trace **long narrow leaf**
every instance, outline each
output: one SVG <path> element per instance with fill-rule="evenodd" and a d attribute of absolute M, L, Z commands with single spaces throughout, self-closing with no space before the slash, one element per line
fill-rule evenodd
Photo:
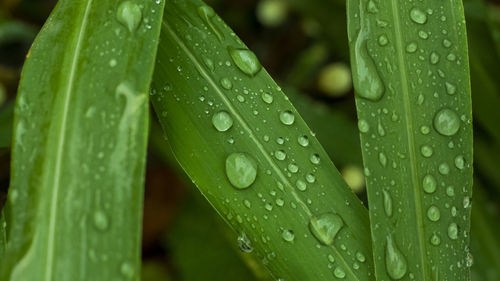
<path fill-rule="evenodd" d="M 378 280 L 469 280 L 470 253 L 468 253 L 470 218 L 470 202 L 472 179 L 472 138 L 470 88 L 464 13 L 461 1 L 402 1 L 348 0 L 348 25 L 353 75 L 368 193 L 376 276 Z"/>
<path fill-rule="evenodd" d="M 140 260 L 140 236 L 142 209 L 143 180 L 148 122 L 148 88 L 152 74 L 163 9 L 163 1 L 98 1 L 92 0 L 80 1 L 60 0 L 33 45 L 23 69 L 15 111 L 11 180 L 7 206 L 8 242 L 6 253 L 0 264 L 0 280 L 38 281 L 69 280 L 138 280 Z"/>
<path fill-rule="evenodd" d="M 335 276 L 352 280 L 371 280 L 372 266 L 366 209 L 349 189 L 314 136 L 280 89 L 261 66 L 258 60 L 213 11 L 199 0 L 169 1 L 166 6 L 154 81 L 153 104 L 178 160 L 199 189 L 217 210 L 238 233 L 241 249 L 248 252 L 254 251 L 276 278 L 287 280 L 331 280 Z"/>

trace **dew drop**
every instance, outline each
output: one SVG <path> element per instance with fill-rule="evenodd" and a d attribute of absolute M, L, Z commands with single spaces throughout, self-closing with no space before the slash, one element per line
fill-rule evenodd
<path fill-rule="evenodd" d="M 286 110 L 281 112 L 279 117 L 281 122 L 285 125 L 291 125 L 293 124 L 295 120 L 295 116 L 290 110 Z"/>
<path fill-rule="evenodd" d="M 354 55 L 352 58 L 352 70 L 355 93 L 360 97 L 375 102 L 381 99 L 385 91 L 385 87 L 376 67 L 375 63 L 368 52 L 366 45 L 366 38 L 359 35 L 355 42 Z"/>
<path fill-rule="evenodd" d="M 294 163 L 290 163 L 288 166 L 288 171 L 290 171 L 292 173 L 297 173 L 299 169 L 299 167 Z"/>
<path fill-rule="evenodd" d="M 456 156 L 454 161 L 455 165 L 456 168 L 460 170 L 464 169 L 465 164 L 465 160 L 463 156 L 461 155 L 457 155 L 459 156 Z"/>
<path fill-rule="evenodd" d="M 385 214 L 389 217 L 391 217 L 393 213 L 392 200 L 392 198 L 390 194 L 387 190 L 384 189 L 383 192 L 383 203 Z"/>
<path fill-rule="evenodd" d="M 471 267 L 472 266 L 474 262 L 473 255 L 471 253 L 467 253 L 466 258 L 466 265 L 467 267 Z"/>
<path fill-rule="evenodd" d="M 316 217 L 312 217 L 309 225 L 312 233 L 318 241 L 325 245 L 332 245 L 335 237 L 339 231 L 340 231 L 344 224 L 340 216 L 332 213 L 326 213 Z"/>
<path fill-rule="evenodd" d="M 455 193 L 453 186 L 449 186 L 446 188 L 446 192 L 447 196 L 452 197 L 456 194 Z"/>
<path fill-rule="evenodd" d="M 369 131 L 370 127 L 367 121 L 363 119 L 360 119 L 358 122 L 358 128 L 361 133 L 367 133 Z"/>
<path fill-rule="evenodd" d="M 388 235 L 387 238 L 387 242 L 386 246 L 385 257 L 386 269 L 388 274 L 393 280 L 397 280 L 402 279 L 405 275 L 407 271 L 407 263 L 405 258 L 398 248 L 396 244 L 393 240 L 392 236 Z"/>
<path fill-rule="evenodd" d="M 320 157 L 319 155 L 314 153 L 314 154 L 311 155 L 310 158 L 311 163 L 318 165 L 320 162 Z"/>
<path fill-rule="evenodd" d="M 450 95 L 454 95 L 456 92 L 456 86 L 448 82 L 445 82 L 445 84 L 446 92 Z"/>
<path fill-rule="evenodd" d="M 281 161 L 286 159 L 286 153 L 282 150 L 277 150 L 276 152 L 275 150 L 275 154 L 274 152 L 276 159 L 277 159 Z"/>
<path fill-rule="evenodd" d="M 427 215 L 428 219 L 434 222 L 438 221 L 440 218 L 440 213 L 439 208 L 433 205 L 434 206 L 429 207 L 427 211 Z"/>
<path fill-rule="evenodd" d="M 458 237 L 458 227 L 456 223 L 451 223 L 448 227 L 447 233 L 448 231 L 448 237 L 453 240 L 456 240 Z"/>
<path fill-rule="evenodd" d="M 221 79 L 220 82 L 221 85 L 224 89 L 229 90 L 233 87 L 232 83 L 230 79 L 226 77 L 225 77 Z"/>
<path fill-rule="evenodd" d="M 268 104 L 271 104 L 273 101 L 273 96 L 270 94 L 266 92 L 262 93 L 261 97 L 264 102 Z"/>
<path fill-rule="evenodd" d="M 387 158 L 385 154 L 386 153 L 380 152 L 379 155 L 379 163 L 384 167 L 386 167 L 387 163 Z"/>
<path fill-rule="evenodd" d="M 460 127 L 460 121 L 458 116 L 452 109 L 444 108 L 439 111 L 435 115 L 433 124 L 436 131 L 442 135 L 447 136 L 451 136 L 457 133 Z"/>
<path fill-rule="evenodd" d="M 253 251 L 253 247 L 251 242 L 249 238 L 247 236 L 245 232 L 243 232 L 238 236 L 237 241 L 237 243 L 239 248 L 242 252 L 249 253 Z"/>
<path fill-rule="evenodd" d="M 384 46 L 388 44 L 388 39 L 386 35 L 380 35 L 378 38 L 378 43 L 380 46 Z"/>
<path fill-rule="evenodd" d="M 314 183 L 316 180 L 315 176 L 313 174 L 309 173 L 305 176 L 307 182 L 312 183 Z"/>
<path fill-rule="evenodd" d="M 285 231 L 284 229 L 281 236 L 283 239 L 284 240 L 288 242 L 293 242 L 295 237 L 294 232 L 290 230 L 285 229 Z"/>
<path fill-rule="evenodd" d="M 430 60 L 431 64 L 436 64 L 438 63 L 440 58 L 438 54 L 436 52 L 432 52 L 430 56 Z"/>
<path fill-rule="evenodd" d="M 365 262 L 366 258 L 361 252 L 357 252 L 356 255 L 356 259 L 360 262 Z"/>
<path fill-rule="evenodd" d="M 424 12 L 417 8 L 413 8 L 410 12 L 410 16 L 411 20 L 418 24 L 425 24 L 427 20 L 427 16 Z"/>
<path fill-rule="evenodd" d="M 297 189 L 299 189 L 301 191 L 305 191 L 307 188 L 307 184 L 303 181 L 299 179 L 299 180 L 296 181 L 296 185 Z"/>
<path fill-rule="evenodd" d="M 222 33 L 212 21 L 212 18 L 216 15 L 214 10 L 210 7 L 205 5 L 198 7 L 197 12 L 198 10 L 198 14 L 200 17 L 208 26 L 218 39 L 221 43 L 223 41 L 224 37 L 223 33 Z"/>
<path fill-rule="evenodd" d="M 442 163 L 438 166 L 438 170 L 440 174 L 445 175 L 449 174 L 450 168 L 448 164 L 446 163 Z"/>
<path fill-rule="evenodd" d="M 441 245 L 440 244 L 441 240 L 438 234 L 434 233 L 431 237 L 430 239 L 430 243 L 435 246 Z"/>
<path fill-rule="evenodd" d="M 344 270 L 342 268 L 338 267 L 337 266 L 334 270 L 334 276 L 340 279 L 341 279 L 345 278 L 346 274 Z"/>
<path fill-rule="evenodd" d="M 249 155 L 245 153 L 232 153 L 227 157 L 226 162 L 226 174 L 229 180 L 234 187 L 238 189 L 243 189 L 247 188 L 252 185 L 256 178 L 257 174 L 257 164 L 255 160 Z"/>
<path fill-rule="evenodd" d="M 215 128 L 220 132 L 224 132 L 228 130 L 232 127 L 233 123 L 233 120 L 229 113 L 225 111 L 220 111 L 213 115 L 212 119 L 212 123 Z"/>
<path fill-rule="evenodd" d="M 123 262 L 120 267 L 120 271 L 123 276 L 128 279 L 131 280 L 135 277 L 135 270 L 133 265 L 129 262 Z"/>
<path fill-rule="evenodd" d="M 424 176 L 422 185 L 425 192 L 430 194 L 435 192 L 437 186 L 437 182 L 433 175 L 427 174 L 429 175 Z"/>
<path fill-rule="evenodd" d="M 304 147 L 307 147 L 309 144 L 309 140 L 307 136 L 303 135 L 301 136 L 299 136 L 297 140 L 299 144 L 300 145 Z"/>
<path fill-rule="evenodd" d="M 238 68 L 244 73 L 250 76 L 254 76 L 260 71 L 262 67 L 260 63 L 255 54 L 251 51 L 247 49 L 239 49 L 229 46 L 228 51 L 233 61 Z"/>
<path fill-rule="evenodd" d="M 408 44 L 406 48 L 406 50 L 408 53 L 412 53 L 416 52 L 417 48 L 417 44 L 413 42 L 412 42 Z"/>
<path fill-rule="evenodd" d="M 433 151 L 432 147 L 427 145 L 423 145 L 421 148 L 421 153 L 424 157 L 428 158 L 432 156 L 433 155 Z"/>
<path fill-rule="evenodd" d="M 135 31 L 139 25 L 142 19 L 142 12 L 140 7 L 136 4 L 131 1 L 124 1 L 119 5 L 116 16 L 118 22 L 123 25 L 131 32 Z"/>
<path fill-rule="evenodd" d="M 108 217 L 105 212 L 101 210 L 98 210 L 93 213 L 93 218 L 94 226 L 100 231 L 105 231 L 108 229 L 109 225 L 109 221 Z"/>

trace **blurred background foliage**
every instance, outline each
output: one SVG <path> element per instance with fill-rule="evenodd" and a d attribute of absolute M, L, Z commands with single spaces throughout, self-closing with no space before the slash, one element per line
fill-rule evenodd
<path fill-rule="evenodd" d="M 349 63 L 345 5 L 345 0 L 211 0 L 207 1 L 257 55 L 270 74 L 279 82 L 293 103 L 313 130 L 349 184 L 362 200 L 366 202 L 363 173 Z M 227 228 L 187 178 L 176 162 L 158 124 L 152 119 L 145 194 L 143 233 L 143 280 L 232 281 L 273 280 L 258 260 L 238 249 L 237 235 Z M 500 4 L 494 1 L 476 0 L 464 0 L 467 22 L 473 100 L 475 181 L 472 214 L 471 249 L 474 256 L 473 281 L 500 281 L 500 112 Z M 0 0 L 0 208 L 4 204 L 9 183 L 11 129 L 14 102 L 22 65 L 31 43 L 55 4 L 56 0 Z"/>

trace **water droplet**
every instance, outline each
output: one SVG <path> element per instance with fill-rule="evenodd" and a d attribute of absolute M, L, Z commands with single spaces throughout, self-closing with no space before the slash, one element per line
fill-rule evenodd
<path fill-rule="evenodd" d="M 334 271 L 334 276 L 340 279 L 341 279 L 345 278 L 346 274 L 342 268 L 338 267 L 336 267 Z"/>
<path fill-rule="evenodd" d="M 253 249 L 252 244 L 250 240 L 247 236 L 245 232 L 243 232 L 238 236 L 237 241 L 237 243 L 239 247 L 239 248 L 242 252 L 249 253 L 253 251 Z"/>
<path fill-rule="evenodd" d="M 365 262 L 366 258 L 365 257 L 361 252 L 357 252 L 356 255 L 356 259 L 360 262 Z"/>
<path fill-rule="evenodd" d="M 386 167 L 387 162 L 387 158 L 385 154 L 382 152 L 380 152 L 379 155 L 379 163 L 384 167 Z"/>
<path fill-rule="evenodd" d="M 372 101 L 377 101 L 381 99 L 385 91 L 385 87 L 379 74 L 375 64 L 367 49 L 366 38 L 359 35 L 355 42 L 354 55 L 352 58 L 352 70 L 355 93 L 360 97 Z"/>
<path fill-rule="evenodd" d="M 120 267 L 120 271 L 122 275 L 126 278 L 130 280 L 134 278 L 135 276 L 135 270 L 133 265 L 129 262 L 123 262 Z"/>
<path fill-rule="evenodd" d="M 417 48 L 417 44 L 414 42 L 412 42 L 408 44 L 406 48 L 406 50 L 408 53 L 412 53 L 416 52 Z"/>
<path fill-rule="evenodd" d="M 454 189 L 453 186 L 449 186 L 446 188 L 446 192 L 447 196 L 452 197 L 455 195 Z"/>
<path fill-rule="evenodd" d="M 393 212 L 392 204 L 392 200 L 391 196 L 388 191 L 384 190 L 382 190 L 383 192 L 383 203 L 385 214 L 389 217 L 391 217 Z"/>
<path fill-rule="evenodd" d="M 413 8 L 410 12 L 410 17 L 413 22 L 420 24 L 425 24 L 427 20 L 427 16 L 424 12 L 417 8 Z"/>
<path fill-rule="evenodd" d="M 299 179 L 299 180 L 296 181 L 296 185 L 297 189 L 299 189 L 301 191 L 305 191 L 307 188 L 307 184 L 303 181 Z"/>
<path fill-rule="evenodd" d="M 386 133 L 384 128 L 381 122 L 379 121 L 377 125 L 377 130 L 379 135 L 381 136 L 385 136 Z"/>
<path fill-rule="evenodd" d="M 384 46 L 388 44 L 388 39 L 386 35 L 380 35 L 378 38 L 378 43 L 380 46 Z"/>
<path fill-rule="evenodd" d="M 198 14 L 200 17 L 208 26 L 218 39 L 221 43 L 223 41 L 224 37 L 223 33 L 222 33 L 212 21 L 212 18 L 216 15 L 215 11 L 211 7 L 204 5 L 199 7 L 198 6 L 197 12 L 198 10 Z"/>
<path fill-rule="evenodd" d="M 361 133 L 366 133 L 368 132 L 370 127 L 367 121 L 363 119 L 360 119 L 358 122 L 358 128 Z"/>
<path fill-rule="evenodd" d="M 228 46 L 228 51 L 231 57 L 236 66 L 244 73 L 250 76 L 254 76 L 261 70 L 262 66 L 253 52 L 247 49 L 238 49 Z"/>
<path fill-rule="evenodd" d="M 340 230 L 343 226 L 343 222 L 340 216 L 332 213 L 326 213 L 316 217 L 312 217 L 309 224 L 311 232 L 315 236 L 317 240 L 326 245 L 332 245 L 335 237 Z"/>
<path fill-rule="evenodd" d="M 427 145 L 423 145 L 421 148 L 421 153 L 424 157 L 428 158 L 432 156 L 433 155 L 433 151 L 432 147 Z"/>
<path fill-rule="evenodd" d="M 404 277 L 407 271 L 407 263 L 405 258 L 398 248 L 396 244 L 393 240 L 392 236 L 388 235 L 387 238 L 387 242 L 386 246 L 385 257 L 386 269 L 389 276 L 394 280 L 398 280 Z"/>
<path fill-rule="evenodd" d="M 294 115 L 290 110 L 286 110 L 281 112 L 279 117 L 281 122 L 286 125 L 291 125 L 293 124 L 295 120 L 295 116 Z"/>
<path fill-rule="evenodd" d="M 446 136 L 451 136 L 457 133 L 460 127 L 460 121 L 458 116 L 452 109 L 444 108 L 437 112 L 434 118 L 434 127 L 439 134 Z"/>
<path fill-rule="evenodd" d="M 469 252 L 468 254 L 467 252 L 466 259 L 466 265 L 467 267 L 471 267 L 472 266 L 474 262 L 473 255 Z"/>
<path fill-rule="evenodd" d="M 334 263 L 335 261 L 335 259 L 333 255 L 329 254 L 327 258 L 328 258 L 329 262 Z"/>
<path fill-rule="evenodd" d="M 292 173 L 297 173 L 299 169 L 299 167 L 294 163 L 290 163 L 288 166 L 288 171 L 290 171 Z"/>
<path fill-rule="evenodd" d="M 233 86 L 231 80 L 229 78 L 225 77 L 220 80 L 220 82 L 222 87 L 227 90 L 230 90 L 232 87 Z"/>
<path fill-rule="evenodd" d="M 220 111 L 213 115 L 212 119 L 212 123 L 215 128 L 220 132 L 224 132 L 228 130 L 232 127 L 233 123 L 233 120 L 228 112 L 224 111 Z"/>
<path fill-rule="evenodd" d="M 303 135 L 298 137 L 298 141 L 299 145 L 304 146 L 302 147 L 307 147 L 309 144 L 309 140 L 307 136 Z"/>
<path fill-rule="evenodd" d="M 109 221 L 108 217 L 105 212 L 101 210 L 98 210 L 93 213 L 93 219 L 94 225 L 97 229 L 101 231 L 105 231 L 108 229 L 109 225 Z"/>
<path fill-rule="evenodd" d="M 249 155 L 245 153 L 232 153 L 227 157 L 226 162 L 226 174 L 229 180 L 234 187 L 238 189 L 243 189 L 247 188 L 252 185 L 256 178 L 257 174 L 257 164 L 253 158 Z"/>
<path fill-rule="evenodd" d="M 451 45 L 452 44 L 451 41 L 447 40 L 449 39 L 444 39 L 443 42 L 443 46 L 447 48 L 449 48 Z"/>
<path fill-rule="evenodd" d="M 288 242 L 293 242 L 295 237 L 294 233 L 293 232 L 293 231 L 285 229 L 284 231 L 283 229 L 282 235 L 281 235 L 284 240 Z"/>
<path fill-rule="evenodd" d="M 310 157 L 310 159 L 311 163 L 316 164 L 316 165 L 320 163 L 320 156 L 317 154 L 312 154 Z"/>
<path fill-rule="evenodd" d="M 432 52 L 430 56 L 430 60 L 431 64 L 436 64 L 438 63 L 440 58 L 438 54 L 436 52 Z"/>
<path fill-rule="evenodd" d="M 456 92 L 456 86 L 448 82 L 445 82 L 446 92 L 450 95 L 454 95 Z"/>
<path fill-rule="evenodd" d="M 305 176 L 307 182 L 312 183 L 314 183 L 316 180 L 315 176 L 313 174 L 309 173 Z"/>
<path fill-rule="evenodd" d="M 142 12 L 140 7 L 136 4 L 131 1 L 124 1 L 119 5 L 116 16 L 119 23 L 123 25 L 131 32 L 135 31 L 139 25 L 142 19 Z"/>
<path fill-rule="evenodd" d="M 435 246 L 441 245 L 440 244 L 441 240 L 439 236 L 439 234 L 438 236 L 435 232 L 431 237 L 430 240 L 431 244 Z"/>
<path fill-rule="evenodd" d="M 463 200 L 463 207 L 466 208 L 470 207 L 471 203 L 471 201 L 469 196 L 465 196 Z"/>
<path fill-rule="evenodd" d="M 273 101 L 273 96 L 270 94 L 266 92 L 262 93 L 261 97 L 264 102 L 268 104 L 271 104 Z"/>
<path fill-rule="evenodd" d="M 443 175 L 445 175 L 449 174 L 450 168 L 448 164 L 446 163 L 441 163 L 438 168 L 439 173 Z"/>
<path fill-rule="evenodd" d="M 430 128 L 427 126 L 421 126 L 420 130 L 423 135 L 426 135 L 430 133 Z"/>
<path fill-rule="evenodd" d="M 430 206 L 427 211 L 427 215 L 428 219 L 434 222 L 438 221 L 440 218 L 440 213 L 439 208 L 433 205 L 434 206 Z"/>
<path fill-rule="evenodd" d="M 464 168 L 465 164 L 465 160 L 463 156 L 462 155 L 458 155 L 457 157 L 456 155 L 454 162 L 457 169 L 462 170 Z"/>
<path fill-rule="evenodd" d="M 437 186 L 437 182 L 433 175 L 428 174 L 423 178 L 423 182 L 422 185 L 425 192 L 430 194 L 431 193 L 435 192 Z"/>
<path fill-rule="evenodd" d="M 276 159 L 281 160 L 279 161 L 285 160 L 286 156 L 286 153 L 282 150 L 277 150 L 276 152 L 275 150 L 275 155 Z"/>
<path fill-rule="evenodd" d="M 453 240 L 456 240 L 458 237 L 458 227 L 456 223 L 451 223 L 448 227 L 447 233 L 448 231 L 448 237 Z"/>

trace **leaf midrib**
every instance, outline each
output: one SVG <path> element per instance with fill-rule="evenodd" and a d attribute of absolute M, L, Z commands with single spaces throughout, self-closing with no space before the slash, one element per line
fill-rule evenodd
<path fill-rule="evenodd" d="M 229 99 L 219 87 L 217 84 L 207 72 L 207 71 L 170 26 L 167 21 L 163 20 L 162 24 L 174 40 L 174 41 L 178 43 L 180 47 L 191 61 L 199 72 L 212 87 L 228 108 L 228 109 L 234 116 L 243 128 L 249 135 L 250 139 L 253 141 L 269 164 L 284 183 L 284 184 L 297 202 L 308 216 L 310 218 L 314 217 L 311 211 L 307 206 L 307 204 L 302 200 L 294 189 L 292 185 L 265 149 L 264 146 L 256 136 L 250 127 L 233 105 Z M 350 266 L 340 253 L 340 251 L 333 245 L 329 245 L 339 259 L 346 270 L 354 279 L 359 281 L 359 279 L 353 271 Z"/>
<path fill-rule="evenodd" d="M 69 105 L 73 91 L 76 69 L 78 64 L 77 60 L 80 54 L 83 39 L 87 25 L 89 13 L 93 0 L 88 0 L 78 32 L 78 35 L 73 53 L 71 55 L 71 66 L 65 90 L 63 92 L 63 108 L 62 115 L 60 118 L 60 130 L 58 138 L 56 142 L 57 146 L 55 168 L 53 173 L 54 181 L 54 187 L 50 202 L 49 219 L 49 229 L 47 241 L 47 262 L 44 280 L 51 280 L 52 276 L 54 260 L 54 252 L 55 232 L 57 220 L 57 213 L 58 197 L 61 174 L 62 162 L 63 155 L 66 138 L 66 132 L 67 118 L 69 111 Z"/>
<path fill-rule="evenodd" d="M 397 60 L 399 63 L 400 74 L 403 102 L 405 112 L 404 117 L 406 125 L 407 142 L 408 146 L 412 184 L 415 203 L 415 208 L 417 228 L 417 234 L 420 252 L 420 258 L 422 277 L 425 278 L 428 271 L 425 255 L 426 251 L 424 233 L 424 224 L 423 217 L 422 200 L 419 188 L 418 177 L 417 155 L 414 135 L 413 118 L 411 109 L 410 92 L 407 77 L 407 73 L 403 42 L 399 12 L 398 0 L 391 0 L 391 5 L 394 27 L 395 39 L 397 54 Z"/>

